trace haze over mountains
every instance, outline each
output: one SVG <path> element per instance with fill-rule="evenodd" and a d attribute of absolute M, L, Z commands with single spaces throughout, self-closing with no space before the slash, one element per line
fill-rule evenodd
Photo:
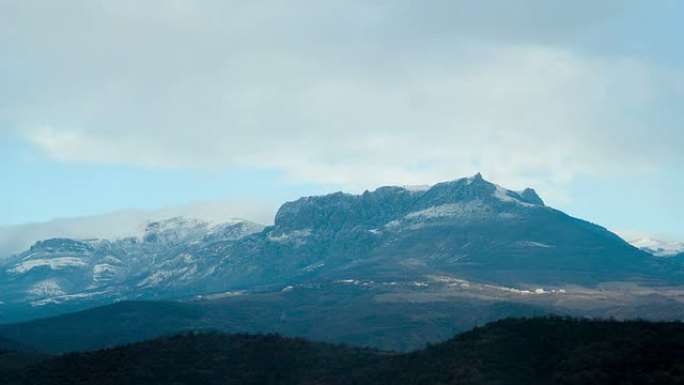
<path fill-rule="evenodd" d="M 653 255 L 661 257 L 680 257 L 684 256 L 684 242 L 668 242 L 646 237 L 645 238 L 641 238 L 630 241 L 631 244 L 636 247 Z"/>
<path fill-rule="evenodd" d="M 151 222 L 159 222 L 178 217 L 201 220 L 215 224 L 226 222 L 233 218 L 246 218 L 251 221 L 263 224 L 272 224 L 274 216 L 280 202 L 256 202 L 237 198 L 227 200 L 215 200 L 198 202 L 181 205 L 174 205 L 159 209 L 146 210 L 136 209 L 125 209 L 98 215 L 57 218 L 44 222 L 35 222 L 16 225 L 0 226 L 0 261 L 15 254 L 21 253 L 38 241 L 56 238 L 85 239 L 103 239 L 114 240 L 134 236 L 139 236 Z"/>
<path fill-rule="evenodd" d="M 302 198 L 282 205 L 272 226 L 266 227 L 239 219 L 217 225 L 181 217 L 149 224 L 143 233 L 115 240 L 50 239 L 38 242 L 28 250 L 3 261 L 0 270 L 3 291 L 0 295 L 0 319 L 5 323 L 58 314 L 124 300 L 177 299 L 201 308 L 200 324 L 225 330 L 266 331 L 276 328 L 294 336 L 303 333 L 325 340 L 351 341 L 392 348 L 411 348 L 506 315 L 552 313 L 627 317 L 648 311 L 652 318 L 669 319 L 680 315 L 681 262 L 676 258 L 660 258 L 632 246 L 603 227 L 570 216 L 547 206 L 533 190 L 511 191 L 476 176 L 438 184 L 427 188 L 382 187 L 356 196 L 342 193 Z M 365 326 L 316 331 L 314 324 L 340 312 L 345 323 Z M 420 319 L 407 319 L 406 310 L 427 307 L 433 309 Z M 388 343 L 394 335 L 407 334 L 407 324 L 413 337 L 401 343 Z M 184 327 L 194 327 L 198 324 L 184 321 Z"/>

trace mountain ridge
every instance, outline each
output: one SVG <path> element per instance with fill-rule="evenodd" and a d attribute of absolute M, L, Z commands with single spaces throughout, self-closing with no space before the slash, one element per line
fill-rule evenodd
<path fill-rule="evenodd" d="M 387 186 L 356 195 L 342 193 L 305 197 L 282 204 L 272 226 L 263 227 L 246 221 L 234 221 L 217 225 L 180 218 L 150 223 L 141 235 L 112 241 L 55 239 L 38 242 L 27 251 L 0 264 L 0 278 L 8 283 L 0 298 L 0 316 L 6 316 L 18 308 L 27 314 L 47 314 L 60 308 L 70 310 L 128 299 L 169 299 L 230 291 L 278 290 L 289 285 L 332 281 L 344 279 L 386 282 L 423 280 L 426 275 L 441 276 L 524 289 L 542 286 L 560 290 L 567 285 L 596 285 L 603 282 L 623 281 L 649 285 L 653 282 L 670 282 L 674 279 L 650 255 L 632 246 L 603 227 L 573 217 L 547 206 L 531 187 L 518 193 L 487 181 L 480 175 L 439 183 L 424 190 Z"/>

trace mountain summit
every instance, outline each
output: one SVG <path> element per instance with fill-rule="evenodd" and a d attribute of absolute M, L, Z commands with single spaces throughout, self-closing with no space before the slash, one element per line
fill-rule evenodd
<path fill-rule="evenodd" d="M 656 274 L 648 264 L 649 255 L 631 246 L 605 228 L 569 216 L 545 205 L 533 189 L 516 192 L 486 181 L 480 173 L 472 177 L 437 184 L 426 190 L 417 191 L 399 187 L 383 187 L 357 195 L 338 193 L 322 196 L 301 198 L 284 204 L 276 215 L 275 225 L 252 237 L 261 239 L 248 250 L 240 250 L 238 254 L 252 254 L 256 260 L 267 254 L 269 264 L 279 271 L 288 271 L 293 265 L 306 270 L 310 276 L 323 277 L 358 276 L 376 279 L 392 279 L 430 274 L 455 276 L 514 286 L 529 284 L 596 284 L 603 281 L 642 280 Z"/>
<path fill-rule="evenodd" d="M 353 195 L 340 192 L 323 196 L 307 197 L 283 204 L 275 217 L 275 227 L 295 229 L 300 228 L 310 229 L 324 227 L 342 228 L 346 226 L 366 226 L 373 225 L 382 226 L 393 220 L 400 220 L 404 217 L 453 216 L 460 214 L 465 218 L 468 213 L 475 214 L 480 210 L 482 215 L 494 214 L 485 211 L 495 209 L 499 211 L 513 210 L 515 206 L 534 207 L 544 207 L 544 203 L 534 190 L 529 188 L 521 192 L 512 191 L 486 181 L 478 172 L 475 176 L 437 184 L 425 190 L 418 190 L 402 187 L 388 186 L 379 188 L 371 192 L 367 191 L 360 195 Z M 425 213 L 420 210 L 430 210 Z"/>

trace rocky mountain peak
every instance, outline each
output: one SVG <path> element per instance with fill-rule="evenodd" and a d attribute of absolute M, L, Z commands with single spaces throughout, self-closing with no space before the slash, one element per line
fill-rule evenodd
<path fill-rule="evenodd" d="M 212 242 L 230 240 L 235 240 L 252 233 L 261 231 L 264 227 L 255 223 L 240 219 L 230 219 L 225 222 L 218 224 L 212 223 L 201 219 L 182 217 L 175 217 L 149 223 L 144 230 L 143 239 L 144 243 L 158 243 L 171 244 L 205 242 L 210 241 Z"/>
<path fill-rule="evenodd" d="M 48 240 L 39 241 L 32 245 L 29 251 L 32 252 L 68 252 L 72 253 L 77 252 L 86 252 L 92 250 L 92 246 L 85 242 L 66 238 L 53 238 Z"/>
<path fill-rule="evenodd" d="M 528 187 L 524 190 L 522 191 L 520 195 L 528 202 L 533 204 L 542 205 L 543 207 L 544 203 L 542 199 L 541 199 L 534 189 Z"/>
<path fill-rule="evenodd" d="M 474 176 L 437 184 L 428 190 L 420 197 L 419 202 L 420 208 L 432 207 L 447 204 L 459 203 L 477 200 L 487 204 L 499 207 L 515 205 L 530 206 L 545 206 L 542 200 L 533 189 L 528 188 L 521 192 L 518 192 L 504 188 L 484 179 L 480 173 L 474 174 Z"/>
<path fill-rule="evenodd" d="M 521 192 L 509 190 L 487 181 L 479 173 L 474 176 L 441 183 L 422 190 L 395 186 L 385 186 L 357 195 L 347 194 L 339 192 L 322 196 L 307 197 L 283 204 L 276 215 L 275 226 L 292 230 L 311 229 L 334 229 L 349 228 L 357 226 L 372 227 L 382 226 L 391 221 L 399 219 L 413 212 L 448 205 L 476 202 L 483 207 L 489 207 L 496 212 L 521 207 L 533 207 L 544 206 L 543 202 L 533 189 L 529 188 Z"/>

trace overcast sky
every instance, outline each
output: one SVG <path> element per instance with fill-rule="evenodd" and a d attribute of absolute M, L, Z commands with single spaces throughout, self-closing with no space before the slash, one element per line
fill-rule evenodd
<path fill-rule="evenodd" d="M 548 204 L 616 230 L 651 233 L 663 237 L 684 239 L 684 48 L 684 1 L 460 1 L 456 0 L 232 1 L 62 1 L 0 0 L 0 225 L 6 226 L 129 209 L 157 209 L 213 202 L 216 213 L 268 222 L 282 200 L 339 190 L 356 192 L 388 184 L 429 184 L 482 172 L 485 178 L 509 188 L 535 187 Z"/>

